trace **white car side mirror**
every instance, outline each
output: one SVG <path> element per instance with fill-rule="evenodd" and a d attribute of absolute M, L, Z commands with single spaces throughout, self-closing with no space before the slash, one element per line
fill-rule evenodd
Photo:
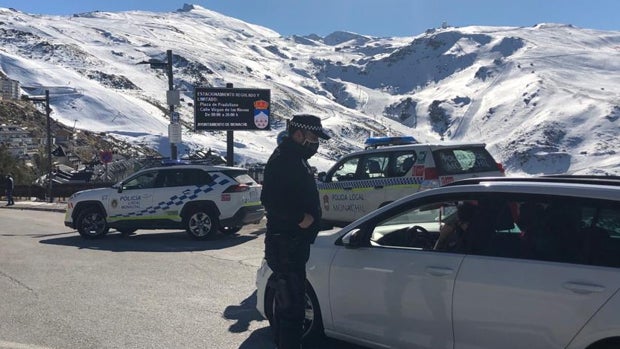
<path fill-rule="evenodd" d="M 342 237 L 342 241 L 343 245 L 347 248 L 356 248 L 360 246 L 359 242 L 361 235 L 361 229 L 357 228 L 348 232 Z"/>

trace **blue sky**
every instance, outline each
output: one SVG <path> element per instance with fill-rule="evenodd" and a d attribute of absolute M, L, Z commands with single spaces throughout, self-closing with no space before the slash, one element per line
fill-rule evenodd
<path fill-rule="evenodd" d="M 203 0 L 186 1 L 214 11 L 252 23 L 270 28 L 285 36 L 296 34 L 303 35 L 314 33 L 324 36 L 337 30 L 351 31 L 361 34 L 380 36 L 408 36 L 420 34 L 426 29 L 440 26 L 443 21 L 455 26 L 481 25 L 504 26 L 529 26 L 544 22 L 564 23 L 586 28 L 609 30 L 620 30 L 620 0 L 521 0 L 517 1 L 499 0 Z M 0 0 L 0 7 L 11 7 L 27 13 L 65 15 L 96 10 L 111 11 L 142 10 L 160 12 L 173 11 L 183 6 L 183 1 L 176 2 L 169 0 L 25 0 Z"/>

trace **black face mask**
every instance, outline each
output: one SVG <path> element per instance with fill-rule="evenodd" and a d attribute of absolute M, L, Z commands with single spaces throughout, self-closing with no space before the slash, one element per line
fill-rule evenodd
<path fill-rule="evenodd" d="M 303 157 L 306 159 L 310 158 L 317 153 L 319 146 L 319 142 L 311 142 L 307 140 L 305 140 L 302 144 L 303 153 Z"/>

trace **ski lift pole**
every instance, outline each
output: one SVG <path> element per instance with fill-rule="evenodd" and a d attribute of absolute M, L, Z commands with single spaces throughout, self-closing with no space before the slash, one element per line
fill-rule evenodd
<path fill-rule="evenodd" d="M 51 136 L 50 113 L 51 111 L 49 105 L 49 90 L 45 90 L 45 95 L 46 123 L 47 135 L 47 144 L 48 166 L 48 199 L 51 204 L 53 202 L 52 191 L 53 174 L 52 173 L 52 161 L 51 140 Z"/>
<path fill-rule="evenodd" d="M 167 50 L 167 74 L 168 76 L 169 90 L 171 94 L 174 89 L 173 76 L 172 55 L 172 50 Z M 177 146 L 175 142 L 170 142 L 171 159 L 176 161 L 177 157 Z M 169 102 L 170 120 L 170 124 L 175 124 L 174 115 L 175 113 L 174 102 Z"/>

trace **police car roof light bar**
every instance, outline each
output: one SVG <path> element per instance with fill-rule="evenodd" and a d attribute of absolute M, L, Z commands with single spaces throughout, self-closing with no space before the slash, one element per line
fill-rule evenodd
<path fill-rule="evenodd" d="M 418 144 L 417 140 L 411 136 L 400 136 L 398 137 L 371 137 L 366 140 L 364 144 L 366 149 L 372 148 L 376 148 L 382 146 L 400 145 L 413 144 Z"/>
<path fill-rule="evenodd" d="M 178 165 L 191 164 L 191 162 L 186 160 L 178 159 L 165 159 L 161 161 L 161 165 L 164 166 L 171 166 Z"/>

